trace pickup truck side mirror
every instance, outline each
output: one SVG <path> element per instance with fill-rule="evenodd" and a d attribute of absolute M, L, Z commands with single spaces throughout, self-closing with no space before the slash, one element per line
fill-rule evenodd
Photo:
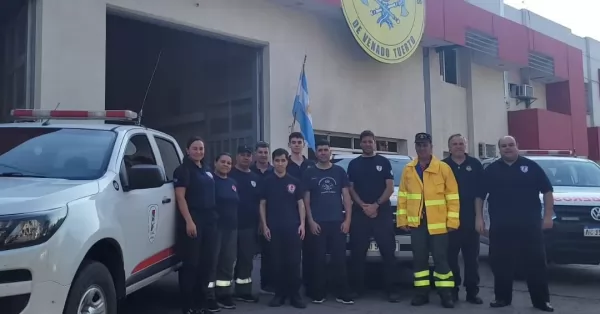
<path fill-rule="evenodd" d="M 165 183 L 165 177 L 162 168 L 156 165 L 135 165 L 128 169 L 127 170 L 127 184 L 123 186 L 124 191 L 128 191 L 135 190 L 157 188 L 163 186 Z"/>

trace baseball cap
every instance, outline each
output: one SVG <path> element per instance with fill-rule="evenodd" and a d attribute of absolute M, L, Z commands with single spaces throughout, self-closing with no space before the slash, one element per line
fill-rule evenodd
<path fill-rule="evenodd" d="M 238 154 L 249 153 L 251 154 L 252 152 L 252 148 L 251 148 L 247 145 L 239 145 L 237 151 Z"/>
<path fill-rule="evenodd" d="M 423 132 L 419 133 L 418 132 L 415 136 L 415 143 L 431 143 L 432 141 L 431 135 L 427 133 Z"/>

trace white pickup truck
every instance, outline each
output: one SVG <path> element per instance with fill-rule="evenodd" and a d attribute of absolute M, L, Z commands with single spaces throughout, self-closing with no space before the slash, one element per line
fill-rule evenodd
<path fill-rule="evenodd" d="M 179 263 L 174 255 L 176 207 L 172 179 L 173 171 L 181 162 L 183 156 L 178 144 L 171 136 L 145 127 L 107 124 L 57 124 L 45 122 L 0 123 L 0 248 L 0 314 L 28 314 L 61 313 L 67 314 L 96 313 L 117 314 L 117 300 L 173 272 Z M 110 111 L 14 110 L 12 115 L 19 119 L 37 120 L 46 119 L 72 119 L 131 120 L 137 117 L 132 111 Z"/>

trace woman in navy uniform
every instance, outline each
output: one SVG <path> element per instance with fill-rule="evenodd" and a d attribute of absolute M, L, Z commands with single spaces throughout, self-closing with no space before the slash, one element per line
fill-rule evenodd
<path fill-rule="evenodd" d="M 215 289 L 209 290 L 208 304 L 207 309 L 212 312 L 217 312 L 219 308 L 232 309 L 236 307 L 232 297 L 232 284 L 234 273 L 234 269 L 237 257 L 237 215 L 239 200 L 236 181 L 228 176 L 232 167 L 232 157 L 227 153 L 220 153 L 215 160 L 215 170 L 213 173 L 215 184 L 215 197 L 216 211 L 218 216 L 217 225 L 217 232 L 216 249 L 213 256 L 215 259 L 213 263 L 214 267 L 211 272 L 211 281 L 214 280 L 215 284 Z"/>
<path fill-rule="evenodd" d="M 208 306 L 207 299 L 208 289 L 214 287 L 214 282 L 209 279 L 213 261 L 215 248 L 214 244 L 217 238 L 217 215 L 215 209 L 215 182 L 213 176 L 206 168 L 203 160 L 205 153 L 203 140 L 197 136 L 188 140 L 186 147 L 187 155 L 180 166 L 174 172 L 173 179 L 177 204 L 180 213 L 177 223 L 177 252 L 182 261 L 182 267 L 179 271 L 179 284 L 182 296 L 182 309 L 184 314 L 204 313 Z"/>

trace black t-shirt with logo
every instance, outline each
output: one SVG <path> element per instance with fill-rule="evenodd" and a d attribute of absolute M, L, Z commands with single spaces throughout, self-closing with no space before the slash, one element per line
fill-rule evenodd
<path fill-rule="evenodd" d="M 267 225 L 270 229 L 296 227 L 300 225 L 300 220 L 298 206 L 298 200 L 302 200 L 303 196 L 300 187 L 300 181 L 293 177 L 287 174 L 282 177 L 277 176 L 274 172 L 264 178 L 261 184 L 261 200 L 266 200 L 266 213 Z"/>
<path fill-rule="evenodd" d="M 248 229 L 257 228 L 259 221 L 259 219 L 260 186 L 259 185 L 261 178 L 258 174 L 252 171 L 245 172 L 233 167 L 229 175 L 229 176 L 237 182 L 237 190 L 240 201 L 238 207 L 238 229 Z"/>
<path fill-rule="evenodd" d="M 393 173 L 391 164 L 389 160 L 383 156 L 377 154 L 371 157 L 359 156 L 350 161 L 348 168 L 348 174 L 349 180 L 353 185 L 355 191 L 363 202 L 367 204 L 374 204 L 386 189 L 387 185 L 386 180 L 393 180 Z M 386 200 L 380 204 L 378 217 L 388 217 L 392 214 L 389 200 Z M 358 215 L 358 217 L 367 217 L 357 203 L 354 204 L 353 216 Z"/>
<path fill-rule="evenodd" d="M 237 216 L 239 200 L 237 189 L 237 183 L 231 178 L 222 178 L 213 173 L 215 184 L 215 197 L 216 209 L 218 217 L 218 225 L 220 228 L 231 229 L 237 229 L 238 219 L 238 214 Z"/>
<path fill-rule="evenodd" d="M 488 193 L 488 210 L 490 217 L 491 228 L 500 226 L 511 227 L 534 227 L 541 224 L 542 218 L 542 211 L 540 193 L 552 192 L 553 188 L 544 170 L 534 161 L 525 157 L 520 156 L 511 166 L 500 159 L 490 164 L 485 170 L 479 192 L 479 197 L 483 200 Z"/>
<path fill-rule="evenodd" d="M 186 188 L 185 198 L 190 212 L 196 224 L 216 224 L 217 216 L 215 209 L 215 183 L 213 174 L 203 167 L 199 167 L 187 157 L 180 166 L 175 169 L 173 176 L 174 188 L 182 187 Z"/>
<path fill-rule="evenodd" d="M 303 186 L 306 192 L 310 192 L 310 205 L 312 217 L 317 223 L 326 222 L 340 222 L 344 220 L 342 197 L 342 189 L 349 187 L 349 182 L 348 177 L 344 169 L 336 164 L 327 169 L 321 169 L 315 166 L 306 170 L 303 177 Z"/>

